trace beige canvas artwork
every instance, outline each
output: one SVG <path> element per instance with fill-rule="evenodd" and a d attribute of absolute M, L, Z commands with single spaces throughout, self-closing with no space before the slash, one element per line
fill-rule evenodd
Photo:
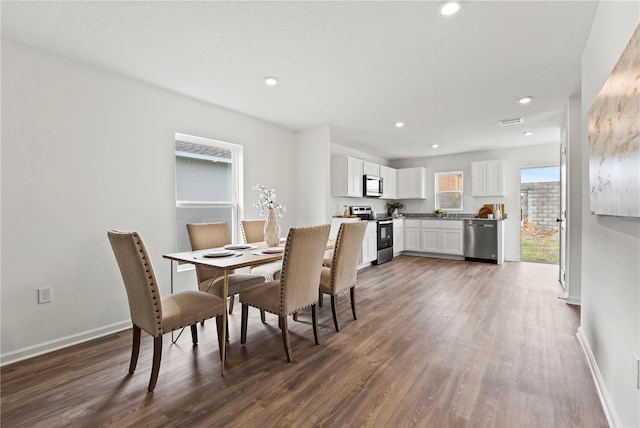
<path fill-rule="evenodd" d="M 639 25 L 588 113 L 589 168 L 590 178 L 590 205 L 593 214 L 631 217 L 640 217 L 640 25 Z"/>

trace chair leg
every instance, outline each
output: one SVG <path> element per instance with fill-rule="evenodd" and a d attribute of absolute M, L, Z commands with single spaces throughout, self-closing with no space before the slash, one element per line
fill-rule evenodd
<path fill-rule="evenodd" d="M 355 297 L 355 286 L 352 286 L 350 290 L 351 303 L 353 316 L 354 320 L 357 320 L 356 312 L 356 308 L 355 303 L 356 302 Z"/>
<path fill-rule="evenodd" d="M 197 324 L 193 324 L 189 327 L 191 327 L 191 331 L 193 346 L 196 346 L 198 343 L 198 339 Z"/>
<path fill-rule="evenodd" d="M 230 297 L 229 295 L 229 314 L 232 314 L 234 305 L 235 297 L 235 295 L 231 295 Z"/>
<path fill-rule="evenodd" d="M 154 348 L 153 361 L 150 381 L 149 383 L 148 390 L 149 392 L 153 391 L 156 385 L 158 375 L 161 361 L 162 349 L 162 335 L 154 338 Z"/>
<path fill-rule="evenodd" d="M 334 323 L 336 331 L 339 332 L 340 330 L 337 313 L 337 297 L 334 293 L 331 296 L 331 304 Z"/>
<path fill-rule="evenodd" d="M 261 309 L 260 310 L 261 320 L 264 325 L 266 322 L 265 310 Z"/>
<path fill-rule="evenodd" d="M 216 326 L 218 339 L 219 351 L 220 359 L 222 362 L 222 342 L 223 338 L 222 331 L 222 321 L 223 323 L 222 315 L 216 317 Z"/>
<path fill-rule="evenodd" d="M 312 317 L 313 327 L 314 337 L 316 345 L 319 345 L 318 334 L 317 312 L 317 309 L 315 304 L 313 305 L 312 306 Z"/>
<path fill-rule="evenodd" d="M 248 304 L 242 303 L 241 314 L 241 344 L 245 344 L 246 342 L 246 336 L 248 317 Z"/>
<path fill-rule="evenodd" d="M 295 312 L 293 315 L 293 321 L 298 321 L 298 312 Z"/>
<path fill-rule="evenodd" d="M 319 291 L 319 304 L 318 302 L 319 307 L 323 307 L 324 295 L 323 293 Z"/>
<path fill-rule="evenodd" d="M 139 353 L 140 346 L 141 330 L 138 326 L 133 326 L 132 333 L 132 350 L 129 369 L 129 374 L 133 374 L 135 370 Z"/>
<path fill-rule="evenodd" d="M 280 316 L 280 323 L 282 327 L 282 337 L 283 343 L 285 350 L 285 352 L 288 362 L 291 362 L 292 358 L 291 353 L 291 348 L 288 331 L 287 322 L 287 316 Z"/>

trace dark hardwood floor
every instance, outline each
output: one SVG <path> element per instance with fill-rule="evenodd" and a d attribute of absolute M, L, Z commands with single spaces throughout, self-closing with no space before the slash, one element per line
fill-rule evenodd
<path fill-rule="evenodd" d="M 403 256 L 385 264 L 360 270 L 356 295 L 359 320 L 354 321 L 346 298 L 340 298 L 341 333 L 334 330 L 328 298 L 319 312 L 320 346 L 314 344 L 309 311 L 301 313 L 299 322 L 289 321 L 294 362 L 287 364 L 275 315 L 267 315 L 267 325 L 261 324 L 258 310 L 251 309 L 246 346 L 240 346 L 240 305 L 230 317 L 230 341 L 225 376 L 221 377 L 214 321 L 199 326 L 200 344 L 193 349 L 188 329 L 173 346 L 167 334 L 156 391 L 147 393 L 152 355 L 152 339 L 144 334 L 136 373 L 129 377 L 130 330 L 1 368 L 1 427 L 201 426 L 232 427 L 353 427 L 360 426 L 383 427 L 409 426 L 424 427 L 598 427 L 607 425 L 585 357 L 576 337 L 580 312 L 557 298 L 562 292 L 557 280 L 557 266 L 531 263 L 507 263 L 500 265 Z"/>

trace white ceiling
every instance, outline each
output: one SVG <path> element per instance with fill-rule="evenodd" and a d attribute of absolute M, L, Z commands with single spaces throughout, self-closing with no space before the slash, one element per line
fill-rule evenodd
<path fill-rule="evenodd" d="M 507 147 L 559 142 L 563 111 L 569 97 L 580 94 L 580 61 L 597 5 L 595 1 L 463 1 L 461 11 L 447 18 L 438 13 L 438 2 L 366 1 L 234 2 L 109 2 L 91 1 L 69 2 L 1 2 L 2 37 L 149 83 L 296 130 L 322 124 L 331 125 L 332 141 L 390 160 Z M 524 116 L 525 124 L 506 128 L 497 127 L 498 120 Z M 277 87 L 264 86 L 263 77 L 273 75 L 281 79 Z M 526 107 L 517 103 L 518 97 L 531 94 L 535 100 Z M 407 123 L 401 130 L 394 127 L 396 120 Z M 524 137 L 526 129 L 534 132 L 534 136 Z"/>

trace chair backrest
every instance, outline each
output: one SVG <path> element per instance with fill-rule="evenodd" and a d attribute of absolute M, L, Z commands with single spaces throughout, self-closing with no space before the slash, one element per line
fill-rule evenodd
<path fill-rule="evenodd" d="M 281 314 L 289 314 L 316 303 L 318 298 L 319 283 L 323 257 L 329 234 L 330 224 L 310 227 L 291 228 L 286 241 L 282 265 L 280 284 L 280 306 Z"/>
<path fill-rule="evenodd" d="M 242 220 L 242 230 L 245 243 L 251 243 L 264 241 L 264 227 L 266 220 L 262 219 L 256 220 Z"/>
<path fill-rule="evenodd" d="M 362 221 L 350 223 L 342 223 L 337 234 L 331 267 L 331 289 L 334 293 L 351 287 L 356 284 L 357 267 L 364 237 L 367 226 L 367 222 Z"/>
<path fill-rule="evenodd" d="M 229 228 L 227 222 L 217 222 L 213 223 L 209 223 L 187 224 L 187 228 L 192 250 L 194 251 L 222 247 L 227 244 L 231 244 L 231 237 Z M 199 265 L 195 265 L 197 279 L 199 284 L 204 281 L 223 274 L 221 270 L 210 267 Z"/>
<path fill-rule="evenodd" d="M 119 267 L 126 290 L 129 304 L 131 319 L 133 324 L 155 337 L 162 335 L 162 311 L 161 298 L 152 264 L 145 247 L 143 240 L 137 232 L 122 232 L 110 229 L 108 236 L 114 254 Z"/>

